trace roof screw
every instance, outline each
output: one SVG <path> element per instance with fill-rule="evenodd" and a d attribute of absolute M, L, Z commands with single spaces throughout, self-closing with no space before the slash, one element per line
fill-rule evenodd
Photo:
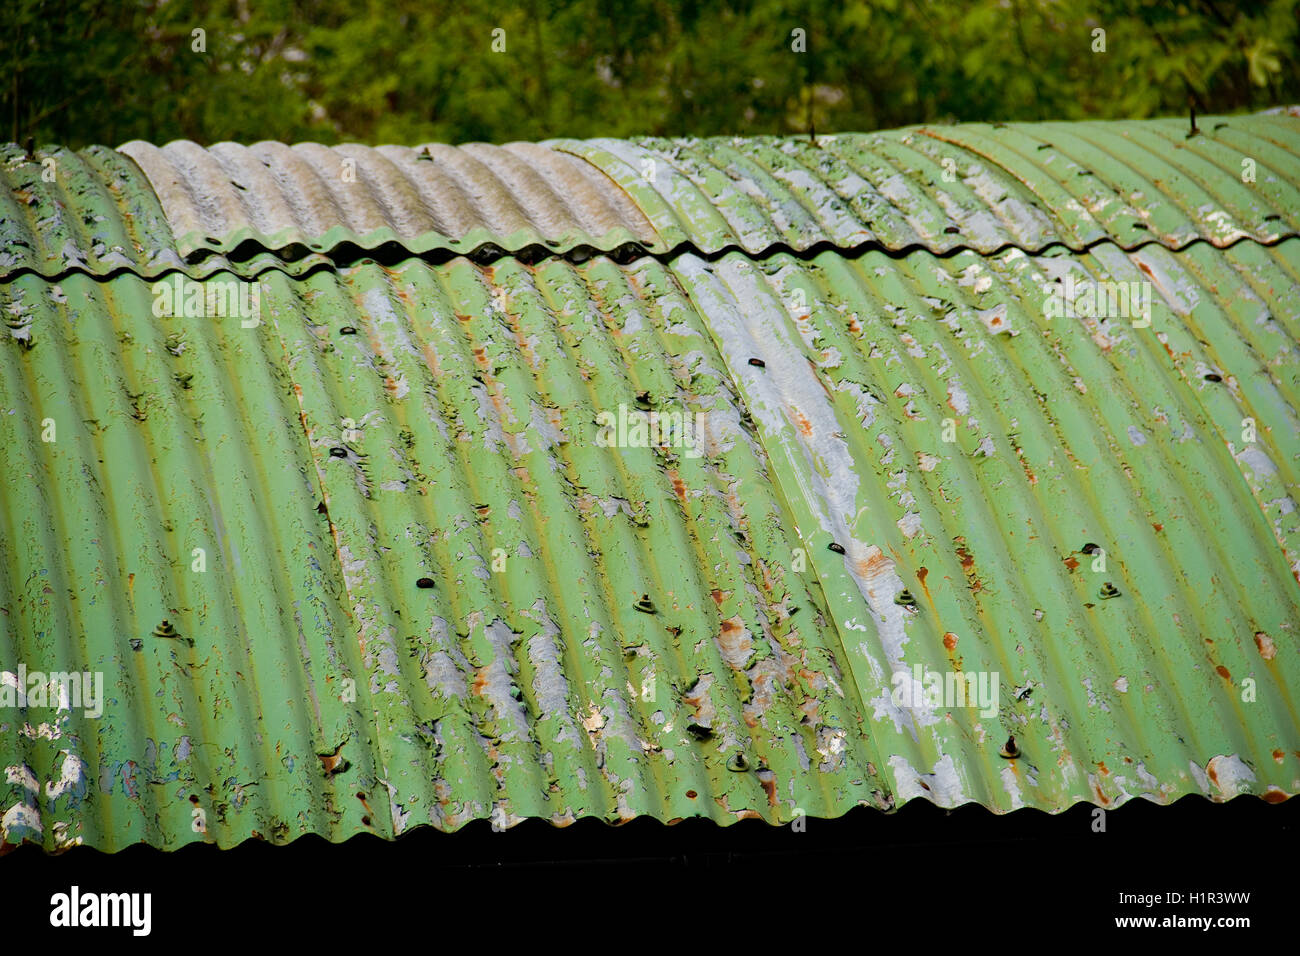
<path fill-rule="evenodd" d="M 836 542 L 831 542 L 828 546 L 829 550 L 838 554 L 843 555 L 846 553 L 844 547 Z"/>
<path fill-rule="evenodd" d="M 416 580 L 416 585 L 418 589 L 431 589 L 435 587 L 435 583 L 432 578 L 422 577 Z"/>
<path fill-rule="evenodd" d="M 1021 756 L 1021 752 L 1015 740 L 1014 736 L 1009 736 L 1006 742 L 999 751 L 1000 756 L 1007 759 L 1016 759 Z"/>
<path fill-rule="evenodd" d="M 654 614 L 656 610 L 655 606 L 648 596 L 648 594 L 643 594 L 640 600 L 634 603 L 634 608 L 638 611 L 650 614 Z"/>
<path fill-rule="evenodd" d="M 342 447 L 332 447 L 329 453 L 331 457 L 340 458 L 346 458 L 348 454 L 347 450 Z"/>
<path fill-rule="evenodd" d="M 747 361 L 749 365 L 759 368 L 765 368 L 765 363 L 762 359 L 756 358 L 751 358 Z"/>
<path fill-rule="evenodd" d="M 1111 599 L 1120 596 L 1121 592 L 1110 582 L 1105 582 L 1099 591 L 1099 596 L 1103 599 Z"/>
<path fill-rule="evenodd" d="M 916 606 L 916 600 L 908 589 L 902 589 L 894 598 L 894 603 L 906 607 L 912 607 Z"/>
<path fill-rule="evenodd" d="M 750 769 L 749 763 L 743 752 L 736 752 L 727 760 L 727 769 L 733 772 L 744 772 Z"/>
<path fill-rule="evenodd" d="M 648 410 L 652 408 L 652 400 L 649 391 L 643 391 L 636 394 L 635 404 L 638 408 L 644 410 Z"/>
<path fill-rule="evenodd" d="M 153 636 L 161 638 L 172 639 L 183 641 L 193 648 L 194 644 L 193 639 L 183 637 L 174 629 L 169 620 L 165 619 L 152 631 Z"/>

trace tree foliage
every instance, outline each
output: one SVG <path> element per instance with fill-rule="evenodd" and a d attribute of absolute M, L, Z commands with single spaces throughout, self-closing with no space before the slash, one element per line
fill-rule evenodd
<path fill-rule="evenodd" d="M 226 139 L 385 143 L 535 140 L 559 136 L 757 134 L 880 128 L 929 121 L 1133 117 L 1186 112 L 1226 112 L 1300 102 L 1296 68 L 1300 17 L 1296 0 L 1130 0 L 976 0 L 942 3 L 931 0 L 842 0 L 834 5 L 800 0 L 532 0 L 503 6 L 431 0 L 9 0 L 0 12 L 0 57 L 7 66 L 0 95 L 0 115 L 7 137 L 73 145 L 185 138 L 208 144 Z"/>

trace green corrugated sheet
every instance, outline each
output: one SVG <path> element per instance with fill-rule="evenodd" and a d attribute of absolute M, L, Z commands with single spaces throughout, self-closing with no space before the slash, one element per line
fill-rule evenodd
<path fill-rule="evenodd" d="M 1199 135 L 1187 137 L 1187 121 L 983 124 L 914 127 L 867 135 L 833 134 L 813 142 L 794 138 L 555 141 L 552 145 L 592 161 L 627 190 L 657 230 L 662 248 L 687 248 L 708 254 L 734 249 L 760 256 L 779 250 L 882 248 L 898 252 L 920 248 L 943 253 L 964 247 L 988 254 L 1008 246 L 1036 252 L 1057 244 L 1079 251 L 1106 240 L 1128 249 L 1155 242 L 1176 249 L 1202 239 L 1220 247 L 1247 238 L 1269 244 L 1300 230 L 1300 117 L 1285 114 L 1202 118 Z"/>
<path fill-rule="evenodd" d="M 627 192 L 673 254 L 516 256 L 357 259 L 329 242 L 310 264 L 268 245 L 228 270 L 230 247 L 188 264 L 143 173 L 105 149 L 79 154 L 100 173 L 25 189 L 44 212 L 19 229 L 7 218 L 0 298 L 0 495 L 0 835 L 7 844 L 123 846 L 402 833 L 422 823 L 452 830 L 473 819 L 762 818 L 774 822 L 922 799 L 1008 810 L 1250 793 L 1276 801 L 1300 788 L 1298 525 L 1300 238 L 1281 238 L 1300 210 L 1277 173 L 1296 165 L 1294 118 L 1266 116 L 1201 121 L 1208 138 L 1162 160 L 1193 178 L 1168 178 L 1145 159 L 1178 123 L 1052 126 L 1051 146 L 1016 166 L 1049 127 L 961 127 L 838 138 L 813 165 L 805 142 L 583 146 Z M 868 217 L 874 156 L 900 156 L 917 138 L 939 170 L 951 142 L 1003 165 L 959 184 L 889 194 L 909 224 L 900 255 Z M 259 295 L 257 319 L 155 315 L 156 281 L 189 282 L 177 271 Z M 892 697 L 894 673 L 998 675 L 999 697 L 989 710 Z M 687 444 L 603 448 L 601 412 L 682 413 L 699 426 Z M 103 715 L 54 699 L 7 707 L 22 669 L 103 674 Z M 1146 283 L 1150 318 L 1052 314 L 1046 302 L 1090 283 Z M 1227 170 L 1233 135 L 1260 153 L 1257 193 L 1211 178 L 1200 163 Z M 677 172 L 635 185 L 611 161 L 653 151 Z M 1146 186 L 1094 161 L 1099 149 L 1121 155 Z M 1070 163 L 1097 166 L 1091 186 L 1069 180 Z M 1130 210 L 1150 225 L 1145 239 L 1126 229 Z M 1013 197 L 978 210 L 993 184 Z"/>

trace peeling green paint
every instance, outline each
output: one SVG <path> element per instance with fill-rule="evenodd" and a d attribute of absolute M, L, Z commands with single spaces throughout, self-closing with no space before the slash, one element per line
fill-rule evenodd
<path fill-rule="evenodd" d="M 393 233 L 366 259 L 367 212 L 313 234 L 308 216 L 279 238 L 236 222 L 213 243 L 173 235 L 179 220 L 123 154 L 51 151 L 68 178 L 45 184 L 40 165 L 8 146 L 0 233 L 0 498 L 0 834 L 51 848 L 326 838 L 538 817 L 562 825 L 585 816 L 789 820 L 924 799 L 997 811 L 1253 793 L 1275 801 L 1297 790 L 1300 419 L 1300 278 L 1294 116 L 1203 119 L 1204 136 L 1187 140 L 1177 122 L 938 127 L 821 140 L 551 144 L 580 153 L 628 193 L 601 201 L 653 223 L 640 258 L 618 237 L 567 234 L 585 199 L 531 183 L 537 256 L 488 229 L 467 258 L 441 232 Z M 102 675 L 101 717 L 36 681 L 24 707 L 17 686 L 32 672 Z M 993 699 L 900 702 L 892 691 L 959 676 Z M 1233 162 L 1247 152 L 1258 159 L 1256 182 L 1243 184 Z M 193 288 L 250 311 L 217 314 Z M 193 162 L 245 162 L 236 152 Z"/>

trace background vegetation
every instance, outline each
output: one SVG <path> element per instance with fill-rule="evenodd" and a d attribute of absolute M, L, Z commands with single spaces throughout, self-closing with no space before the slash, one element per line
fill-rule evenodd
<path fill-rule="evenodd" d="M 1070 119 L 1236 111 L 1299 102 L 1297 0 L 1130 0 L 973 0 L 946 4 L 932 0 L 676 0 L 535 0 L 512 4 L 434 0 L 4 0 L 0 12 L 0 137 L 70 145 L 187 138 L 206 144 L 228 139 L 382 143 L 502 141 L 567 136 L 754 134 L 869 129 L 944 120 Z M 792 52 L 794 29 L 806 30 L 807 53 Z M 194 29 L 205 30 L 206 52 L 192 50 Z M 504 30 L 505 52 L 492 52 L 494 29 Z M 1105 53 L 1094 52 L 1096 28 L 1105 30 Z"/>

